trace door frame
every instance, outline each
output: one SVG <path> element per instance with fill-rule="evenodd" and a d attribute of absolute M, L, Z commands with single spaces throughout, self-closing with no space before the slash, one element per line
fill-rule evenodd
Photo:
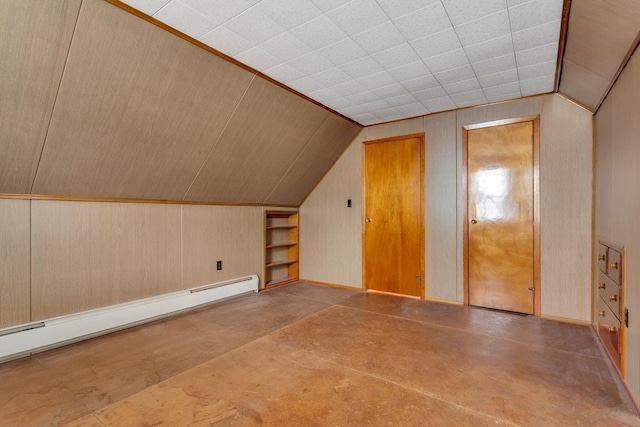
<path fill-rule="evenodd" d="M 424 186 L 425 164 L 425 132 L 391 137 L 373 140 L 367 140 L 362 142 L 362 161 L 361 165 L 362 175 L 361 231 L 362 247 L 362 279 L 363 289 L 368 290 L 366 279 L 366 229 L 365 224 L 367 195 L 366 194 L 366 145 L 391 142 L 415 138 L 419 138 L 420 142 L 420 243 L 420 299 L 425 299 L 425 199 Z M 409 295 L 402 295 L 406 297 L 413 297 Z"/>
<path fill-rule="evenodd" d="M 463 275 L 464 305 L 469 306 L 469 225 L 468 202 L 468 131 L 478 129 L 525 122 L 533 122 L 533 238 L 533 252 L 534 306 L 534 316 L 541 316 L 540 254 L 540 167 L 539 162 L 540 128 L 540 115 L 535 115 L 468 125 L 462 127 L 462 181 L 463 203 Z"/>

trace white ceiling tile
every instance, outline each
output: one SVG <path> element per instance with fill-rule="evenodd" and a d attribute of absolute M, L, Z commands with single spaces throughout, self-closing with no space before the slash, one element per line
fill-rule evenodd
<path fill-rule="evenodd" d="M 380 5 L 391 19 L 394 19 L 404 15 L 410 14 L 431 4 L 440 2 L 440 0 L 377 0 Z"/>
<path fill-rule="evenodd" d="M 522 96 L 526 96 L 544 93 L 552 92 L 554 88 L 554 75 L 548 76 L 542 76 L 534 79 L 524 80 L 520 80 L 520 85 Z"/>
<path fill-rule="evenodd" d="M 305 55 L 311 52 L 310 48 L 289 33 L 283 33 L 259 45 L 260 48 L 281 60 L 283 62 L 287 62 L 291 60 Z"/>
<path fill-rule="evenodd" d="M 562 15 L 563 0 L 533 0 L 510 8 L 509 11 L 512 31 L 519 31 L 553 21 L 561 20 Z"/>
<path fill-rule="evenodd" d="M 328 46 L 348 37 L 338 26 L 325 15 L 322 15 L 304 24 L 289 31 L 291 34 L 313 49 L 319 49 Z"/>
<path fill-rule="evenodd" d="M 368 91 L 365 87 L 356 81 L 354 80 L 349 80 L 349 81 L 332 86 L 331 85 L 331 89 L 342 96 L 346 96 L 353 95 Z"/>
<path fill-rule="evenodd" d="M 386 99 L 408 94 L 409 92 L 401 84 L 396 83 L 391 85 L 382 87 L 372 90 L 375 95 L 382 99 Z"/>
<path fill-rule="evenodd" d="M 371 90 L 391 85 L 398 83 L 388 72 L 384 71 L 378 73 L 367 76 L 361 77 L 356 80 L 363 85 L 368 89 Z"/>
<path fill-rule="evenodd" d="M 312 0 L 313 3 L 321 10 L 326 13 L 327 12 L 334 9 L 342 6 L 349 2 L 351 0 Z"/>
<path fill-rule="evenodd" d="M 509 15 L 506 9 L 504 10 L 458 26 L 454 27 L 461 43 L 465 46 L 476 44 L 502 36 L 510 34 Z"/>
<path fill-rule="evenodd" d="M 418 100 L 412 95 L 408 93 L 406 93 L 401 95 L 388 98 L 384 99 L 391 105 L 395 107 L 402 105 L 405 105 L 414 103 L 418 103 Z"/>
<path fill-rule="evenodd" d="M 521 97 L 520 91 L 508 94 L 500 95 L 492 97 L 487 96 L 487 101 L 491 103 L 509 100 L 517 99 Z"/>
<path fill-rule="evenodd" d="M 327 16 L 333 20 L 339 27 L 349 35 L 353 35 L 379 25 L 388 20 L 387 16 L 384 12 L 378 5 L 375 0 L 353 0 L 344 5 L 327 13 Z"/>
<path fill-rule="evenodd" d="M 380 25 L 352 36 L 352 39 L 358 43 L 367 53 L 372 54 L 398 45 L 405 42 L 405 39 L 392 22 L 387 21 Z"/>
<path fill-rule="evenodd" d="M 467 56 L 471 62 L 477 62 L 509 54 L 513 54 L 514 50 L 511 35 L 507 33 L 507 35 L 502 36 L 479 43 L 478 44 L 470 45 L 464 47 Z"/>
<path fill-rule="evenodd" d="M 367 111 L 371 111 L 373 112 L 392 107 L 385 101 L 383 100 L 378 100 L 364 104 L 360 106 Z"/>
<path fill-rule="evenodd" d="M 456 50 L 462 48 L 458 38 L 453 28 L 450 28 L 433 35 L 416 40 L 410 43 L 418 55 L 423 59 L 439 55 L 452 50 Z"/>
<path fill-rule="evenodd" d="M 302 93 L 308 93 L 319 90 L 324 86 L 311 77 L 306 76 L 304 77 L 288 83 L 288 86 L 293 89 Z"/>
<path fill-rule="evenodd" d="M 372 112 L 383 122 L 387 121 L 391 121 L 399 119 L 403 117 L 403 114 L 394 107 L 383 109 Z"/>
<path fill-rule="evenodd" d="M 248 50 L 255 45 L 239 35 L 234 33 L 223 26 L 218 26 L 201 37 L 199 40 L 204 43 L 227 55 L 234 57 L 242 52 Z"/>
<path fill-rule="evenodd" d="M 235 33 L 240 34 L 248 40 L 256 44 L 262 43 L 284 32 L 284 28 L 274 22 L 269 18 L 260 12 L 254 7 L 246 10 L 222 25 Z"/>
<path fill-rule="evenodd" d="M 472 68 L 469 64 L 464 66 L 444 71 L 439 73 L 433 74 L 440 84 L 445 85 L 458 82 L 459 81 L 470 79 L 476 77 Z"/>
<path fill-rule="evenodd" d="M 346 98 L 341 97 L 326 102 L 326 106 L 336 111 L 346 108 L 351 107 L 355 104 L 354 103 Z"/>
<path fill-rule="evenodd" d="M 198 39 L 216 27 L 221 23 L 212 20 L 179 0 L 173 0 L 153 16 L 157 19 L 185 34 L 196 39 Z"/>
<path fill-rule="evenodd" d="M 440 84 L 433 75 L 429 75 L 402 82 L 402 86 L 411 92 L 423 90 L 435 87 L 440 85 Z"/>
<path fill-rule="evenodd" d="M 366 53 L 359 45 L 349 38 L 345 38 L 345 39 L 317 51 L 320 54 L 337 66 L 343 65 L 357 59 L 365 57 Z"/>
<path fill-rule="evenodd" d="M 368 103 L 379 99 L 380 97 L 372 92 L 370 91 L 366 91 L 354 95 L 350 95 L 346 96 L 347 99 L 359 105 Z"/>
<path fill-rule="evenodd" d="M 408 42 L 425 37 L 439 32 L 452 27 L 442 3 L 436 2 L 422 9 L 396 19 L 393 22 Z"/>
<path fill-rule="evenodd" d="M 519 82 L 515 82 L 507 83 L 502 85 L 484 88 L 484 93 L 487 98 L 494 98 L 499 96 L 511 94 L 516 93 L 520 94 L 520 87 Z"/>
<path fill-rule="evenodd" d="M 505 0 L 442 0 L 442 1 L 449 17 L 454 26 L 457 26 L 503 10 L 507 10 L 507 5 Z"/>
<path fill-rule="evenodd" d="M 264 71 L 264 74 L 282 83 L 288 84 L 288 83 L 299 79 L 304 77 L 304 74 L 287 64 L 283 63 L 275 66 Z"/>
<path fill-rule="evenodd" d="M 433 113 L 443 111 L 455 109 L 456 107 L 455 103 L 451 99 L 450 97 L 446 96 L 439 98 L 426 100 L 421 102 L 429 111 Z"/>
<path fill-rule="evenodd" d="M 289 62 L 289 64 L 300 71 L 306 75 L 311 75 L 318 72 L 326 70 L 333 67 L 333 64 L 328 60 L 316 52 L 312 52 L 304 56 L 297 58 Z"/>
<path fill-rule="evenodd" d="M 425 106 L 418 102 L 416 102 L 411 104 L 395 106 L 397 110 L 405 115 L 405 117 L 412 117 L 429 114 L 429 110 Z"/>
<path fill-rule="evenodd" d="M 237 55 L 236 59 L 241 62 L 259 71 L 263 71 L 276 66 L 282 62 L 279 59 L 265 51 L 259 47 L 254 47 Z"/>
<path fill-rule="evenodd" d="M 317 91 L 309 93 L 308 96 L 322 103 L 335 99 L 339 98 L 340 96 L 331 90 L 326 88 L 324 88 Z"/>
<path fill-rule="evenodd" d="M 356 116 L 365 113 L 371 112 L 371 110 L 367 108 L 362 105 L 354 105 L 354 106 L 342 108 L 340 111 L 344 114 L 348 116 L 352 116 L 352 115 Z"/>
<path fill-rule="evenodd" d="M 516 63 L 514 54 L 510 54 L 494 58 L 484 61 L 471 63 L 477 77 L 493 74 L 499 73 L 505 71 L 516 68 Z"/>
<path fill-rule="evenodd" d="M 213 20 L 222 23 L 227 21 L 252 6 L 251 4 L 243 0 L 181 0 L 186 4 Z"/>
<path fill-rule="evenodd" d="M 557 20 L 537 26 L 528 28 L 524 30 L 518 31 L 513 33 L 513 44 L 516 51 L 529 49 L 534 47 L 551 43 L 557 43 L 559 39 L 561 21 Z"/>
<path fill-rule="evenodd" d="M 373 59 L 380 64 L 383 68 L 388 69 L 394 68 L 415 62 L 420 59 L 409 44 L 405 43 L 399 45 L 372 55 Z"/>
<path fill-rule="evenodd" d="M 422 61 L 416 61 L 387 71 L 399 82 L 406 81 L 425 76 L 432 75 L 430 71 L 425 65 Z"/>
<path fill-rule="evenodd" d="M 437 86 L 428 89 L 417 91 L 412 92 L 412 95 L 420 102 L 432 99 L 435 99 L 448 96 L 447 92 L 446 92 L 442 86 Z"/>
<path fill-rule="evenodd" d="M 507 0 L 508 7 L 511 8 L 524 3 L 532 1 L 533 0 Z"/>
<path fill-rule="evenodd" d="M 544 62 L 554 61 L 557 59 L 558 47 L 557 43 L 553 43 L 545 45 L 534 48 L 516 52 L 516 61 L 519 68 Z"/>
<path fill-rule="evenodd" d="M 329 69 L 312 75 L 311 77 L 326 87 L 330 86 L 334 86 L 348 81 L 352 81 L 351 77 L 339 69 L 337 68 L 329 68 Z"/>
<path fill-rule="evenodd" d="M 522 67 L 518 67 L 518 75 L 521 80 L 527 80 L 542 76 L 555 75 L 556 67 L 556 61 L 549 61 Z"/>
<path fill-rule="evenodd" d="M 383 68 L 374 60 L 369 56 L 364 57 L 340 66 L 340 70 L 341 69 L 352 77 L 354 78 L 367 76 L 373 74 L 383 71 Z"/>
<path fill-rule="evenodd" d="M 261 12 L 270 18 L 276 23 L 286 29 L 291 29 L 307 22 L 321 15 L 322 11 L 309 0 L 261 0 L 255 7 Z"/>
<path fill-rule="evenodd" d="M 150 16 L 151 16 L 157 12 L 163 7 L 171 1 L 169 0 L 123 0 L 123 3 L 127 4 L 140 11 Z"/>
<path fill-rule="evenodd" d="M 490 87 L 506 84 L 518 81 L 518 72 L 514 67 L 505 71 L 493 74 L 490 74 L 478 77 L 481 87 L 485 88 Z"/>
<path fill-rule="evenodd" d="M 459 108 L 475 105 L 487 102 L 483 92 L 481 89 L 470 91 L 449 96 Z"/>
<path fill-rule="evenodd" d="M 462 48 L 461 49 L 453 50 L 434 57 L 424 59 L 425 64 L 427 65 L 432 73 L 437 73 L 449 69 L 457 68 L 465 65 L 469 65 L 469 61 L 465 52 Z"/>
<path fill-rule="evenodd" d="M 477 78 L 473 77 L 474 78 L 467 79 L 444 85 L 443 87 L 447 93 L 451 96 L 461 93 L 468 92 L 475 90 L 481 89 Z"/>
<path fill-rule="evenodd" d="M 244 0 L 246 1 L 252 5 L 254 5 L 260 2 L 262 0 Z"/>
<path fill-rule="evenodd" d="M 362 114 L 353 116 L 352 119 L 361 124 L 365 126 L 369 125 L 376 124 L 378 121 L 377 117 L 371 113 L 364 113 Z"/>

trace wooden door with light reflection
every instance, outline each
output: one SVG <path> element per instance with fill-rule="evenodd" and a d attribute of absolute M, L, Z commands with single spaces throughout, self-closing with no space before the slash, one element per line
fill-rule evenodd
<path fill-rule="evenodd" d="M 365 287 L 368 289 L 414 296 L 423 296 L 422 280 L 424 266 L 423 195 L 423 135 L 405 137 L 365 142 L 365 166 L 364 271 Z"/>
<path fill-rule="evenodd" d="M 534 313 L 535 270 L 534 255 L 534 210 L 534 120 L 507 124 L 466 130 L 467 188 L 467 227 L 468 303 L 472 305 L 530 314 Z"/>

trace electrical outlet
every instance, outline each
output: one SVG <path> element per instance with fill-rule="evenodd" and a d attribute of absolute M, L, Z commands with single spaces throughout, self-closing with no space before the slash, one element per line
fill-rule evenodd
<path fill-rule="evenodd" d="M 216 266 L 216 270 L 218 271 L 222 270 L 222 261 L 220 260 L 218 260 Z"/>
<path fill-rule="evenodd" d="M 353 200 L 349 199 L 347 201 L 347 207 L 350 208 L 352 207 L 352 201 Z"/>

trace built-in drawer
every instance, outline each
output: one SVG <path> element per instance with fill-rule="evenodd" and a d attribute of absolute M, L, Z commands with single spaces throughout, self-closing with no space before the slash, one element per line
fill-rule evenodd
<path fill-rule="evenodd" d="M 621 290 L 620 286 L 611 280 L 608 276 L 601 272 L 599 272 L 598 291 L 599 296 L 609 307 L 619 320 L 620 319 L 621 307 Z"/>
<path fill-rule="evenodd" d="M 599 243 L 598 262 L 599 270 L 605 273 L 607 272 L 607 251 L 608 247 L 606 245 L 600 244 Z"/>
<path fill-rule="evenodd" d="M 606 273 L 612 280 L 618 284 L 620 284 L 621 274 L 621 253 L 612 248 L 609 247 L 607 257 L 607 269 Z"/>
<path fill-rule="evenodd" d="M 598 298 L 598 321 L 597 330 L 603 342 L 613 357 L 619 361 L 620 345 L 620 329 L 621 325 L 620 322 L 610 309 L 602 298 Z"/>

